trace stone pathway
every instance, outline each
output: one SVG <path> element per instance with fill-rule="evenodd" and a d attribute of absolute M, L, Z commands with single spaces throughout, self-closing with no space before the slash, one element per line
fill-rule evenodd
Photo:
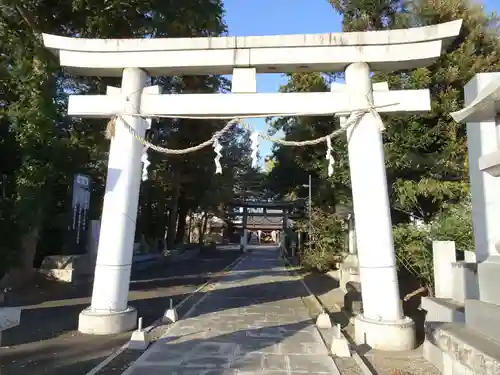
<path fill-rule="evenodd" d="M 296 374 L 336 374 L 336 368 L 301 298 L 308 295 L 301 282 L 288 273 L 279 259 L 275 248 L 267 247 L 259 247 L 249 254 L 235 267 L 231 273 L 221 279 L 210 292 L 184 319 L 173 325 L 166 335 L 152 345 L 123 375 L 193 375 Z"/>

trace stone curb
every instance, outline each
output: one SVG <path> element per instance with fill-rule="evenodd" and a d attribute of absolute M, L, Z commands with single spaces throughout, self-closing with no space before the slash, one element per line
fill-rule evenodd
<path fill-rule="evenodd" d="M 346 341 L 351 345 L 352 355 L 357 364 L 365 375 L 378 375 L 377 373 L 371 370 L 367 363 L 370 363 L 366 357 L 362 356 L 357 352 L 355 343 L 354 343 L 353 339 L 342 330 L 341 329 L 341 334 Z M 302 283 L 308 293 L 313 296 L 316 303 L 319 307 L 321 311 L 325 311 L 330 314 L 332 313 L 331 309 L 325 306 L 322 302 L 319 297 L 312 293 L 310 289 L 307 285 L 302 276 L 298 275 L 296 271 L 297 267 L 292 265 L 286 257 L 282 257 L 286 265 L 288 271 L 292 275 L 298 278 Z M 345 316 L 348 321 L 351 321 L 349 316 L 345 313 L 337 303 L 335 303 L 334 306 L 337 310 Z M 332 275 L 327 275 L 329 276 L 333 278 Z"/>

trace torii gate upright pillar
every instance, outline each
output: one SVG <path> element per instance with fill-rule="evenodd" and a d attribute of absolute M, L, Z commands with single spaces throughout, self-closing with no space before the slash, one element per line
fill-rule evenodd
<path fill-rule="evenodd" d="M 242 222 L 243 232 L 241 239 L 241 252 L 246 253 L 248 249 L 248 241 L 249 243 L 248 234 L 248 228 L 247 230 L 248 222 L 248 208 L 244 206 L 243 211 L 243 218 Z"/>
<path fill-rule="evenodd" d="M 288 227 L 288 209 L 284 208 L 283 209 L 282 230 L 282 235 L 280 236 L 280 240 L 282 255 L 285 256 L 287 255 L 287 233 L 286 231 Z"/>
<path fill-rule="evenodd" d="M 80 313 L 78 327 L 79 332 L 94 334 L 114 334 L 134 329 L 137 321 L 137 311 L 128 305 L 128 297 L 133 251 L 141 176 L 141 157 L 144 147 L 122 126 L 115 124 L 115 133 L 110 146 L 106 185 L 92 296 L 91 306 Z M 123 72 L 121 96 L 126 97 L 124 113 L 137 113 L 141 103 L 141 97 L 146 83 L 147 75 L 143 70 L 136 68 L 126 68 Z M 115 121 L 125 121 L 137 131 L 140 136 L 144 136 L 146 130 L 145 121 L 139 116 L 123 116 L 123 120 L 119 118 Z"/>
<path fill-rule="evenodd" d="M 347 134 L 351 184 L 354 214 L 356 219 L 358 252 L 362 290 L 363 312 L 355 318 L 355 338 L 358 343 L 366 343 L 374 348 L 383 347 L 387 348 L 393 346 L 398 349 L 404 346 L 411 350 L 415 344 L 415 332 L 414 323 L 411 319 L 404 317 L 400 300 L 391 222 L 381 129 L 372 113 L 366 113 L 356 126 L 350 127 Z M 370 66 L 366 63 L 357 62 L 349 65 L 345 71 L 345 79 L 352 106 L 362 108 L 373 106 L 373 91 Z"/>

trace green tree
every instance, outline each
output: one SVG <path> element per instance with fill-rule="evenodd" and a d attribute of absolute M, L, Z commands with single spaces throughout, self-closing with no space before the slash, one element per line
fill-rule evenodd
<path fill-rule="evenodd" d="M 425 68 L 386 74 L 375 74 L 374 81 L 387 81 L 391 89 L 417 89 L 430 88 L 432 109 L 429 114 L 418 116 L 383 116 L 388 129 L 383 133 L 386 156 L 386 162 L 395 228 L 394 236 L 400 265 L 419 278 L 425 286 L 432 285 L 432 272 L 431 239 L 455 239 L 460 249 L 472 245 L 472 236 L 470 211 L 466 210 L 468 199 L 467 148 L 465 127 L 454 122 L 448 114 L 463 107 L 463 87 L 476 73 L 500 70 L 500 44 L 498 36 L 498 22 L 496 16 L 485 13 L 481 6 L 465 0 L 440 1 L 426 0 L 414 3 L 386 2 L 377 3 L 367 0 L 361 0 L 355 5 L 360 9 L 353 11 L 353 3 L 332 1 L 335 9 L 344 15 L 344 29 L 349 30 L 384 29 L 425 26 L 460 19 L 464 21 L 460 35 L 435 63 Z M 419 227 L 409 222 L 416 218 L 425 224 Z"/>
<path fill-rule="evenodd" d="M 303 197 L 308 194 L 303 185 L 308 183 L 308 175 L 312 176 L 313 185 L 312 192 L 315 204 L 333 208 L 336 203 L 346 200 L 350 195 L 349 188 L 348 161 L 346 151 L 345 135 L 342 134 L 333 140 L 332 144 L 335 161 L 335 171 L 332 177 L 327 176 L 326 143 L 303 147 L 288 147 L 276 145 L 273 151 L 274 167 L 268 175 L 269 186 L 282 196 Z M 281 130 L 285 135 L 286 140 L 299 141 L 321 137 L 330 133 L 339 126 L 338 120 L 329 116 L 303 116 L 295 117 L 278 118 L 270 123 L 274 131 Z M 294 73 L 288 75 L 289 82 L 279 90 L 285 92 L 328 92 L 333 76 L 317 73 Z"/>
<path fill-rule="evenodd" d="M 468 197 L 467 148 L 465 126 L 455 123 L 448 114 L 463 107 L 463 87 L 476 73 L 500 70 L 500 43 L 498 37 L 496 19 L 491 15 L 486 14 L 481 7 L 462 0 L 439 2 L 429 0 L 418 3 L 411 13 L 401 15 L 413 26 L 422 26 L 460 19 L 464 20 L 461 34 L 455 43 L 431 66 L 412 71 L 380 76 L 375 78 L 387 80 L 392 89 L 411 89 L 430 88 L 432 103 L 432 110 L 428 115 L 407 117 L 391 116 L 386 119 L 388 126 L 384 135 L 389 179 L 393 188 L 392 196 L 395 207 L 428 221 L 433 220 L 434 216 L 449 205 L 460 202 Z M 401 220 L 405 220 L 404 215 L 394 215 Z"/>
<path fill-rule="evenodd" d="M 414 3 L 392 0 L 357 0 L 345 1 L 331 0 L 332 7 L 342 15 L 344 31 L 362 31 L 424 26 L 460 19 L 464 20 L 461 34 L 434 64 L 420 69 L 383 74 L 375 72 L 374 82 L 387 81 L 391 89 L 417 89 L 430 88 L 432 109 L 429 114 L 417 116 L 392 115 L 383 117 L 387 129 L 383 132 L 390 197 L 398 254 L 405 254 L 405 261 L 400 256 L 400 265 L 417 275 L 430 267 L 430 258 L 422 252 L 431 251 L 426 240 L 456 238 L 459 247 L 471 246 L 471 218 L 464 206 L 468 200 L 467 152 L 465 126 L 453 122 L 448 113 L 463 108 L 463 87 L 476 73 L 499 71 L 500 54 L 498 21 L 495 15 L 485 13 L 482 7 L 465 0 L 440 1 L 426 0 Z M 270 183 L 278 193 L 299 196 L 304 194 L 301 185 L 307 183 L 306 176 L 312 174 L 319 192 L 313 189 L 314 203 L 326 206 L 350 200 L 348 163 L 345 138 L 339 137 L 334 144 L 334 156 L 337 161 L 334 176 L 328 178 L 325 174 L 324 147 L 298 148 L 276 147 L 274 151 L 275 166 L 269 176 Z M 274 120 L 273 127 L 283 130 L 287 139 L 309 139 L 326 134 L 333 129 L 331 119 L 300 117 Z M 282 91 L 326 91 L 331 80 L 339 75 L 311 73 L 288 74 L 289 81 Z M 423 232 L 410 222 L 416 218 L 423 221 L 427 228 Z M 459 224 L 460 231 L 452 230 L 450 222 Z M 462 212 L 466 220 L 457 221 L 457 212 Z M 322 199 L 322 191 L 330 193 L 330 200 Z M 467 234 L 468 240 L 457 233 Z M 414 254 L 412 261 L 407 254 Z"/>
<path fill-rule="evenodd" d="M 91 212 L 94 217 L 99 217 L 104 187 L 108 143 L 103 136 L 104 121 L 73 119 L 65 118 L 67 92 L 83 94 L 105 92 L 106 85 L 119 85 L 119 80 L 93 77 L 75 77 L 60 69 L 56 58 L 42 46 L 40 32 L 79 37 L 174 37 L 217 36 L 226 31 L 221 0 L 189 0 L 181 2 L 135 1 L 121 2 L 117 1 L 91 2 L 77 0 L 49 1 L 5 0 L 0 6 L 0 86 L 0 120 L 1 128 L 0 153 L 4 162 L 1 167 L 2 187 L 0 218 L 3 230 L 11 236 L 18 233 L 12 240 L 3 242 L 5 256 L 0 269 L 7 269 L 11 261 L 17 258 L 24 274 L 31 273 L 37 246 L 47 242 L 47 230 L 59 225 L 63 229 L 58 217 L 64 217 L 68 204 L 68 188 L 75 172 L 86 172 L 92 176 L 94 183 Z M 163 165 L 155 175 L 159 179 L 150 184 L 152 204 L 158 216 L 165 215 L 166 204 L 173 191 L 171 166 Z M 154 83 L 163 84 L 166 91 L 184 90 L 184 77 L 160 77 Z M 201 88 L 213 92 L 220 89 L 218 77 L 206 77 Z M 197 138 L 208 138 L 219 124 L 204 126 L 206 122 L 199 122 L 197 126 L 206 132 L 197 133 Z M 179 125 L 178 132 L 189 135 L 193 131 Z M 171 126 L 171 122 L 163 121 L 165 129 Z M 49 241 L 48 248 L 60 246 Z M 200 154 L 196 157 L 208 158 Z"/>
<path fill-rule="evenodd" d="M 308 240 L 303 244 L 300 259 L 302 266 L 309 269 L 325 272 L 335 267 L 338 262 L 342 259 L 342 255 L 346 252 L 346 225 L 345 221 L 337 217 L 330 211 L 330 212 L 322 208 L 315 208 L 311 213 L 311 222 L 308 218 L 300 220 L 296 223 L 296 227 L 297 231 L 308 234 Z"/>

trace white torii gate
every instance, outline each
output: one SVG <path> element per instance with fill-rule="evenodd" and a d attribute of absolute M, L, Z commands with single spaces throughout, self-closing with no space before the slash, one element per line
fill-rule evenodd
<path fill-rule="evenodd" d="M 115 135 L 111 142 L 100 238 L 91 306 L 80 313 L 79 330 L 86 333 L 103 334 L 127 331 L 135 327 L 137 312 L 128 305 L 128 291 L 141 171 L 141 155 L 143 148 L 120 123 L 124 119 L 140 136 L 144 136 L 147 127 L 141 117 L 150 118 L 161 116 L 232 117 L 269 115 L 314 115 L 335 114 L 345 117 L 350 111 L 380 106 L 379 112 L 419 113 L 430 110 L 429 90 L 407 90 L 389 91 L 386 84 L 371 85 L 371 71 L 390 71 L 423 67 L 435 61 L 444 49 L 460 32 L 461 20 L 419 28 L 384 31 L 251 37 L 132 39 L 111 40 L 68 38 L 43 34 L 45 46 L 58 54 L 61 64 L 74 74 L 122 77 L 121 94 L 78 96 L 70 96 L 68 114 L 74 116 L 107 118 L 118 115 Z M 355 321 L 356 340 L 378 349 L 405 350 L 415 345 L 414 323 L 402 313 L 399 294 L 381 134 L 374 113 L 367 113 L 354 128 L 349 129 L 349 156 L 354 210 L 357 226 L 357 240 L 364 311 Z M 308 72 L 310 71 L 345 71 L 345 87 L 334 85 L 330 93 L 256 93 L 256 73 Z M 226 74 L 233 73 L 233 88 L 231 94 L 160 94 L 157 89 L 145 88 L 147 76 Z"/>

